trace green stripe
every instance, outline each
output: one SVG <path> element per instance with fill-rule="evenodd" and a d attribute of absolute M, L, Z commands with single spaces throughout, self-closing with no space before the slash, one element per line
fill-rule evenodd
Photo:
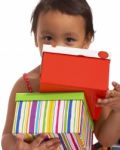
<path fill-rule="evenodd" d="M 47 110 L 48 100 L 45 104 L 44 114 L 43 117 L 44 115 L 43 126 L 43 130 L 41 131 L 45 132 L 46 124 L 46 119 L 47 115 L 46 117 Z"/>
<path fill-rule="evenodd" d="M 45 100 L 50 100 L 63 99 L 68 100 L 72 99 L 83 100 L 85 99 L 84 94 L 83 92 L 63 92 L 61 93 L 16 93 L 16 101 L 22 101 L 20 100 L 24 101 L 28 101 L 29 99 L 29 101 L 33 100 L 31 101 L 36 100 L 42 100 L 40 101 Z"/>
<path fill-rule="evenodd" d="M 65 102 L 65 115 L 64 120 L 65 118 L 64 123 L 65 121 L 64 126 L 64 132 L 67 132 L 67 128 L 68 118 L 68 103 L 70 102 L 66 101 Z"/>
<path fill-rule="evenodd" d="M 92 127 L 92 131 L 94 128 L 94 123 L 92 119 L 91 115 L 89 111 L 88 106 L 86 102 L 86 100 L 83 101 L 85 110 L 87 113 L 89 117 L 90 125 Z"/>
<path fill-rule="evenodd" d="M 66 144 L 67 150 L 71 150 L 71 147 L 69 143 L 67 138 L 67 134 L 63 133 L 61 135 L 63 139 L 65 146 Z"/>

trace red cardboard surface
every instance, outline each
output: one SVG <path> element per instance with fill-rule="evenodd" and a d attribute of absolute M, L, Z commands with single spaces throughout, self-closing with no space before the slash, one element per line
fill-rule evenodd
<path fill-rule="evenodd" d="M 108 90 L 109 74 L 109 66 L 110 60 L 108 59 L 99 58 L 77 55 L 78 56 L 72 55 L 63 54 L 55 53 L 45 52 L 43 53 L 41 70 L 40 85 L 40 92 L 69 92 L 84 91 L 91 115 L 92 115 L 93 119 L 97 120 L 99 118 L 100 112 L 100 108 L 96 107 L 96 102 L 98 98 L 104 98 L 107 90 Z"/>

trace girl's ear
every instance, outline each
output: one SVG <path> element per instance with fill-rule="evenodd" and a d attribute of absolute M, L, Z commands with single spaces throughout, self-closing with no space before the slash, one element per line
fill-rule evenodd
<path fill-rule="evenodd" d="M 88 49 L 92 41 L 93 35 L 90 33 L 89 32 L 84 41 L 83 48 Z"/>

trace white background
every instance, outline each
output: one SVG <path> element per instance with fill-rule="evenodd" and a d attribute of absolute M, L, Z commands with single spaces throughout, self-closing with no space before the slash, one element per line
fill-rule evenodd
<path fill-rule="evenodd" d="M 17 79 L 25 72 L 27 72 L 39 64 L 40 60 L 39 51 L 34 45 L 34 41 L 31 35 L 30 30 L 31 26 L 30 21 L 31 14 L 34 8 L 38 1 L 39 0 L 0 0 L 0 140 L 5 121 L 7 109 L 8 100 L 11 89 Z M 96 33 L 94 42 L 91 45 L 90 49 L 99 50 L 105 50 L 111 52 L 111 58 L 110 81 L 110 88 L 111 86 L 111 81 L 115 80 L 120 83 L 120 71 L 119 67 L 120 61 L 119 59 L 120 55 L 120 44 L 119 40 L 120 32 L 120 17 L 119 0 L 88 0 L 89 3 L 92 9 L 94 20 L 94 26 Z M 94 142 L 96 141 L 94 138 Z"/>

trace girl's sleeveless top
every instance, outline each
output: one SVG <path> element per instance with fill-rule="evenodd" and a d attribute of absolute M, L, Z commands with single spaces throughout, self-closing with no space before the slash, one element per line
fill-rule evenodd
<path fill-rule="evenodd" d="M 23 76 L 23 78 L 25 82 L 27 88 L 30 93 L 34 92 L 33 91 L 30 83 L 29 78 L 27 73 L 24 73 Z"/>

